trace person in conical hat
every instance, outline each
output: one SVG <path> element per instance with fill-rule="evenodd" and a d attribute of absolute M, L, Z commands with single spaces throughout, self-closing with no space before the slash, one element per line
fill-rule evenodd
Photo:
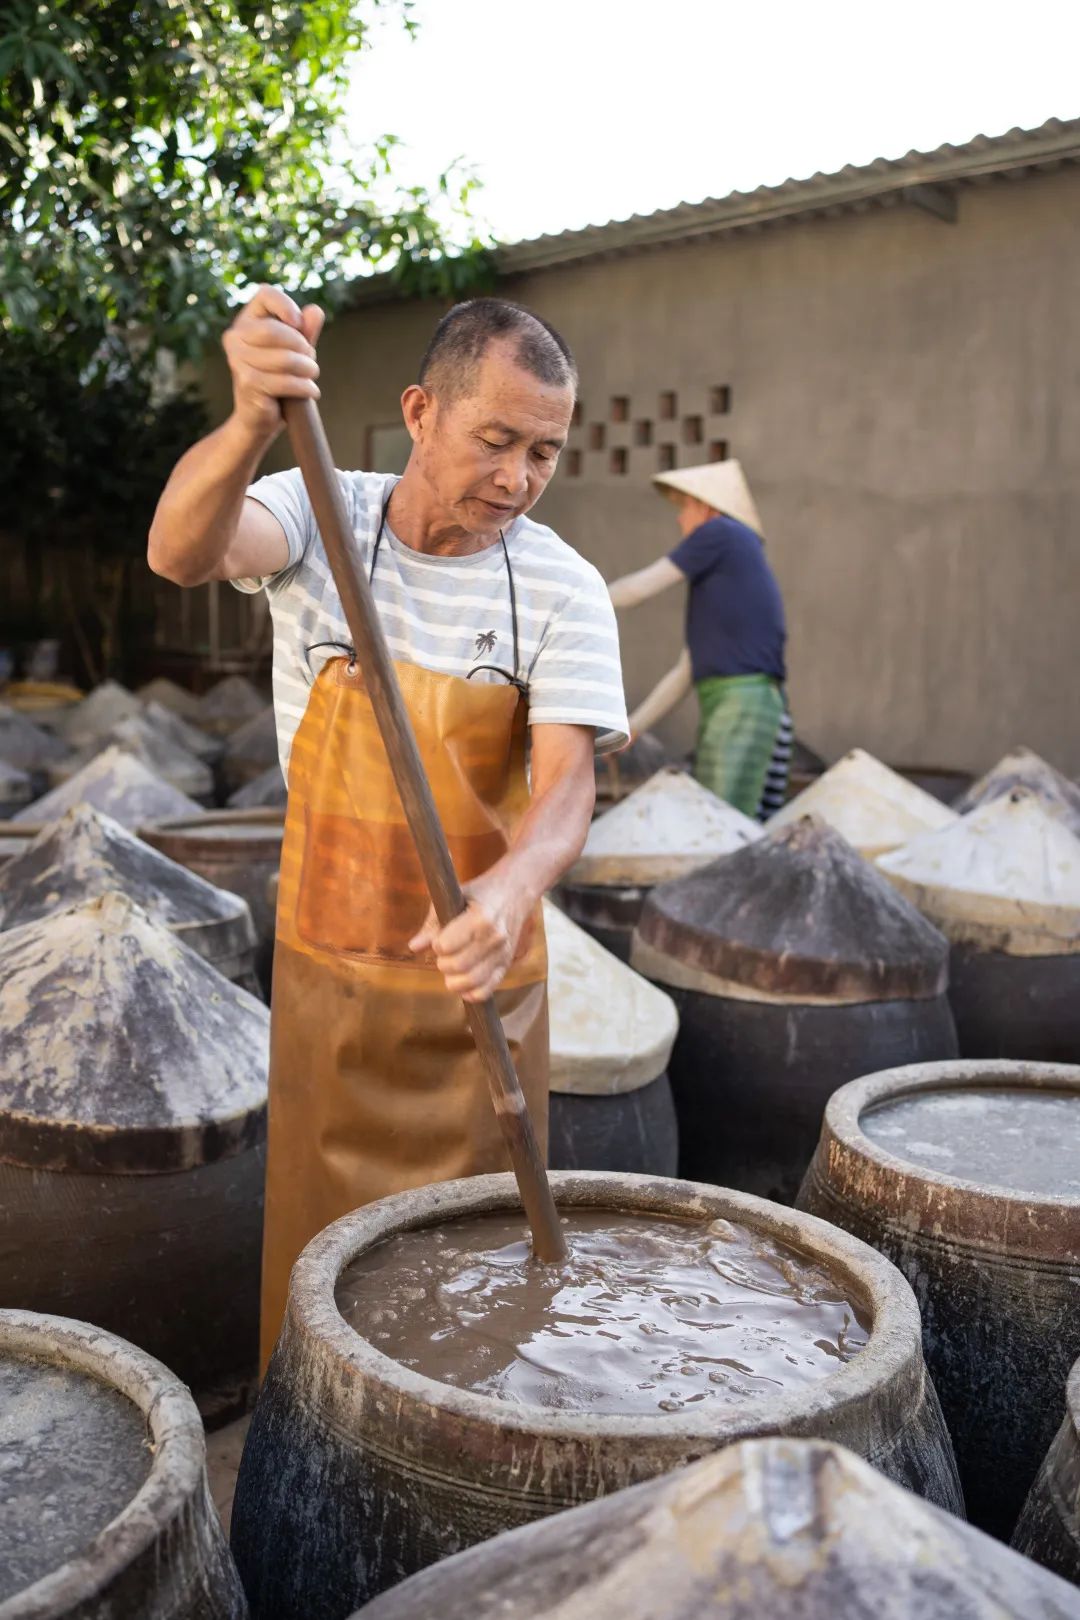
<path fill-rule="evenodd" d="M 657 474 L 652 482 L 673 502 L 682 540 L 668 555 L 608 586 L 616 609 L 632 607 L 680 583 L 689 583 L 685 641 L 679 660 L 629 718 L 632 738 L 655 725 L 694 687 L 700 704 L 694 775 L 702 784 L 746 814 L 764 820 L 784 802 L 792 747 L 792 726 L 784 691 L 786 626 L 781 592 L 765 555 L 762 523 L 739 461 L 727 460 Z"/>

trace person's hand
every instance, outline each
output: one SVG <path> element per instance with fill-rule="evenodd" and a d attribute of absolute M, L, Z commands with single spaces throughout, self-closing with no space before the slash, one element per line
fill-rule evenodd
<path fill-rule="evenodd" d="M 441 929 L 432 906 L 420 931 L 410 942 L 410 948 L 418 955 L 431 950 L 448 989 L 469 1003 L 488 1000 L 502 981 L 514 959 L 530 908 L 505 875 L 492 871 L 464 887 L 468 903 L 465 911 Z"/>
<path fill-rule="evenodd" d="M 326 316 L 316 304 L 301 308 L 280 288 L 262 286 L 224 334 L 223 345 L 233 379 L 234 415 L 252 436 L 269 441 L 281 430 L 284 421 L 280 401 L 284 398 L 320 398 L 317 381 L 319 370 L 314 349 Z"/>

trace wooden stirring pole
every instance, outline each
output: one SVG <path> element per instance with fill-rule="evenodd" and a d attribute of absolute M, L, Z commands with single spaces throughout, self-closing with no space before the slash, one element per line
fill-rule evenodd
<path fill-rule="evenodd" d="M 352 550 L 352 533 L 318 407 L 313 400 L 292 399 L 282 402 L 287 428 L 309 495 L 365 684 L 440 925 L 445 926 L 466 907 L 367 579 Z M 465 1004 L 466 1017 L 484 1066 L 494 1105 L 532 1231 L 534 1256 L 545 1263 L 564 1259 L 566 1246 L 530 1117 L 494 1000 Z"/>

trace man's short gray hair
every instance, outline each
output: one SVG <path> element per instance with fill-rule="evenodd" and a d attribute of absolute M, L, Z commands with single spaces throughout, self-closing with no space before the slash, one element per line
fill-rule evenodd
<path fill-rule="evenodd" d="M 440 320 L 421 361 L 418 376 L 419 384 L 446 401 L 467 394 L 474 383 L 476 370 L 491 343 L 508 339 L 511 343 L 513 356 L 519 366 L 547 386 L 577 388 L 577 370 L 569 347 L 559 333 L 540 316 L 508 300 L 482 296 L 453 306 Z"/>

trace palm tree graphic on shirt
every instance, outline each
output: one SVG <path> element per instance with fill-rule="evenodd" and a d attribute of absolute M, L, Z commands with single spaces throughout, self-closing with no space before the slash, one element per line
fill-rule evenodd
<path fill-rule="evenodd" d="M 478 634 L 475 638 L 476 656 L 493 653 L 497 640 L 497 635 L 495 631 L 490 630 Z"/>

